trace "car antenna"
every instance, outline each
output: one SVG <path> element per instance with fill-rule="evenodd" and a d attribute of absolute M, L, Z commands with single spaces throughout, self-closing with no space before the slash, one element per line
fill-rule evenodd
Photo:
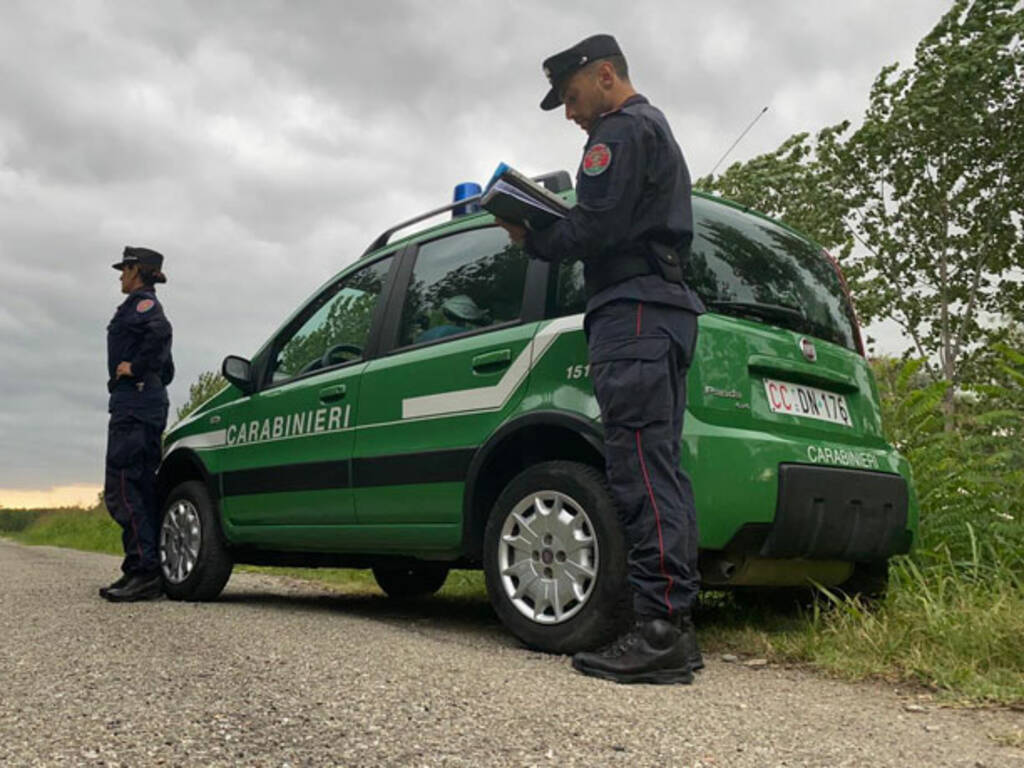
<path fill-rule="evenodd" d="M 742 139 L 750 130 L 758 120 L 762 117 L 764 113 L 768 111 L 768 106 L 765 106 L 756 116 L 746 128 L 726 151 L 715 165 L 709 175 L 712 176 L 731 151 L 735 148 Z"/>

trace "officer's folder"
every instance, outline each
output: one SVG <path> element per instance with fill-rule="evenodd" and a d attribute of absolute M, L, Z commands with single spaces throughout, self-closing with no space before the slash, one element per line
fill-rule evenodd
<path fill-rule="evenodd" d="M 481 207 L 501 219 L 524 226 L 532 230 L 540 230 L 565 217 L 571 208 L 563 199 L 504 163 L 500 163 L 485 189 L 480 202 Z"/>

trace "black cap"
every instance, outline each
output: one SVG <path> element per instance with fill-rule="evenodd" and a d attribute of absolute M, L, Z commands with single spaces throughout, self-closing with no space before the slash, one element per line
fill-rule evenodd
<path fill-rule="evenodd" d="M 621 49 L 613 36 L 606 34 L 599 34 L 587 38 L 570 48 L 546 59 L 543 63 L 543 70 L 551 85 L 551 89 L 542 101 L 540 105 L 543 110 L 554 110 L 563 103 L 559 90 L 565 83 L 568 77 L 591 62 L 613 56 L 622 55 Z"/>
<path fill-rule="evenodd" d="M 154 272 L 153 283 L 163 283 L 167 281 L 162 272 L 163 255 L 154 250 L 142 247 L 125 246 L 122 261 L 112 265 L 113 269 L 122 270 L 127 266 L 138 265 L 149 268 Z"/>

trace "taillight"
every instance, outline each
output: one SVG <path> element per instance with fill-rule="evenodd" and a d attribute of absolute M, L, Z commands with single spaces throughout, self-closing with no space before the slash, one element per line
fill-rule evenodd
<path fill-rule="evenodd" d="M 862 357 L 866 357 L 865 350 L 862 339 L 860 326 L 850 291 L 842 271 L 838 262 L 828 251 L 823 249 L 822 252 L 831 264 L 839 280 L 845 296 L 847 300 L 853 326 L 855 342 L 857 350 Z"/>

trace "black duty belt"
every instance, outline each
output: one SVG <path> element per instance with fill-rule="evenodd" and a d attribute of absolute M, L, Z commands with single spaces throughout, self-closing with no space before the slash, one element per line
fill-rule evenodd
<path fill-rule="evenodd" d="M 109 394 L 115 391 L 125 391 L 136 390 L 140 392 L 150 389 L 163 388 L 164 386 L 159 376 L 154 373 L 148 373 L 142 377 L 123 377 L 109 380 L 107 386 Z"/>
<path fill-rule="evenodd" d="M 634 277 L 656 274 L 669 282 L 683 284 L 683 279 L 679 256 L 675 249 L 658 243 L 646 243 L 630 253 L 621 253 L 597 263 L 585 263 L 585 285 L 588 298 L 609 287 Z"/>

